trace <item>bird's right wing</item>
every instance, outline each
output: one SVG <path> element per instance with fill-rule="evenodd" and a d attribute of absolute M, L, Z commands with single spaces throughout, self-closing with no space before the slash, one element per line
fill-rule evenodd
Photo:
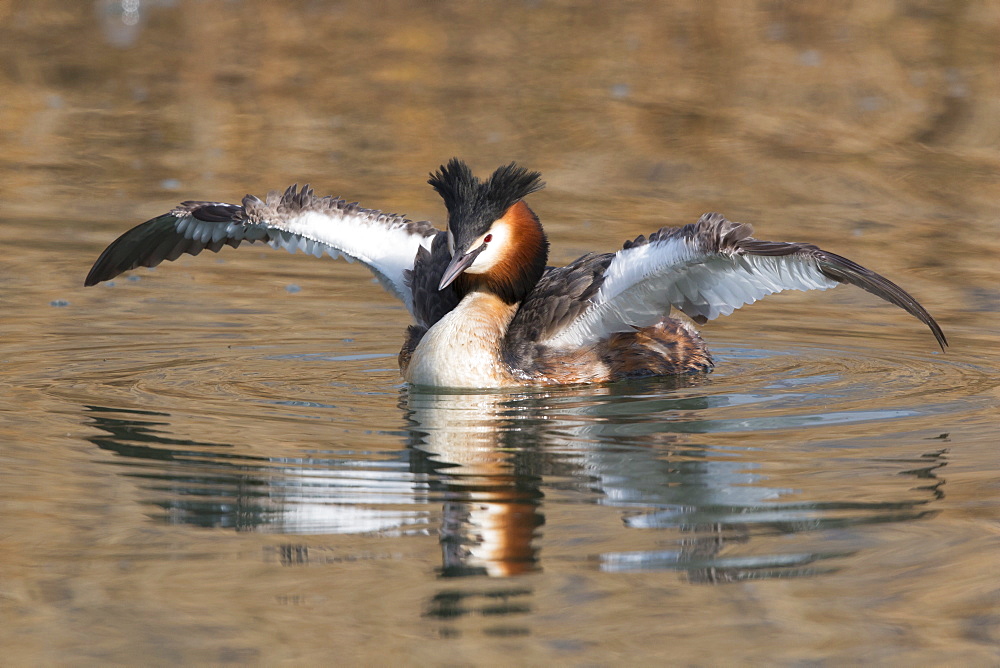
<path fill-rule="evenodd" d="M 270 193 L 264 201 L 248 194 L 241 205 L 213 202 L 185 202 L 170 212 L 143 223 L 125 233 L 105 249 L 86 278 L 85 285 L 90 286 L 140 266 L 153 267 L 165 260 L 175 260 L 183 254 L 197 255 L 204 249 L 217 252 L 225 245 L 236 247 L 245 242 L 261 242 L 293 252 L 300 250 L 318 257 L 325 253 L 334 258 L 343 257 L 349 261 L 358 261 L 370 269 L 388 291 L 401 299 L 412 313 L 413 301 L 404 273 L 412 269 L 419 248 L 430 248 L 435 236 L 441 233 L 428 222 L 413 222 L 402 216 L 368 209 L 335 197 L 316 197 L 307 185 L 300 190 L 293 185 L 282 194 Z"/>

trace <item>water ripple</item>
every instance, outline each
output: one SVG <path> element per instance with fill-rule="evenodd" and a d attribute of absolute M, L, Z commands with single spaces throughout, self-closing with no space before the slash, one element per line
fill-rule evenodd
<path fill-rule="evenodd" d="M 977 409 L 984 392 L 997 386 L 996 374 L 966 359 L 806 348 L 776 352 L 730 348 L 721 350 L 719 370 L 712 375 L 653 379 L 602 386 L 484 392 L 418 392 L 402 387 L 387 373 L 382 385 L 353 386 L 347 376 L 385 361 L 383 355 L 278 355 L 255 347 L 222 361 L 208 357 L 153 355 L 98 382 L 84 369 L 71 386 L 91 398 L 103 394 L 109 404 L 86 404 L 92 443 L 116 456 L 110 463 L 141 488 L 155 519 L 176 524 L 273 533 L 439 537 L 444 575 L 512 575 L 540 569 L 542 536 L 566 531 L 559 520 L 582 507 L 597 526 L 608 512 L 619 516 L 619 532 L 603 536 L 604 547 L 566 553 L 553 549 L 550 560 L 588 563 L 601 570 L 682 569 L 692 581 L 719 582 L 758 577 L 799 577 L 827 572 L 853 550 L 840 549 L 839 532 L 869 525 L 917 521 L 934 514 L 945 484 L 939 473 L 948 456 L 933 428 L 942 417 Z M 904 446 L 877 460 L 858 454 L 888 431 Z M 155 412 L 119 406 L 123 389 L 130 402 L 164 406 Z M 615 542 L 646 546 L 621 550 Z M 779 537 L 798 536 L 791 545 Z"/>

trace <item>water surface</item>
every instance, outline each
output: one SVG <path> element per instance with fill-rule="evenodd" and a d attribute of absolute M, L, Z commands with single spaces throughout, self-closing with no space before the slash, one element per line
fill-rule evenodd
<path fill-rule="evenodd" d="M 103 2 L 0 7 L 4 97 L 0 111 L 0 227 L 9 243 L 0 270 L 0 552 L 0 643 L 15 664 L 359 664 L 874 663 L 993 663 L 1000 660 L 1000 471 L 996 448 L 1000 376 L 1000 213 L 997 10 L 988 2 L 935 11 L 922 3 L 860 4 L 845 16 L 781 6 L 742 10 L 727 5 L 638 3 L 623 9 L 543 3 L 459 6 L 401 4 L 375 16 L 368 4 L 299 2 L 279 10 L 265 3 Z M 702 328 L 720 364 L 713 374 L 596 386 L 487 392 L 422 392 L 402 385 L 394 364 L 408 316 L 359 266 L 251 247 L 198 256 L 83 289 L 89 265 L 117 234 L 187 198 L 230 200 L 309 180 L 319 191 L 441 222 L 444 214 L 424 175 L 454 154 L 484 171 L 513 159 L 543 171 L 549 186 L 530 201 L 549 231 L 555 263 L 715 210 L 755 225 L 761 238 L 809 241 L 873 267 L 911 290 L 938 319 L 953 345 L 943 354 L 920 322 L 856 289 L 776 296 Z"/>

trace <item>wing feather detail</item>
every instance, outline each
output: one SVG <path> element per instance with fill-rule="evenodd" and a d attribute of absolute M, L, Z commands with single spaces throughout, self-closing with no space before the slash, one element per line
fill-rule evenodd
<path fill-rule="evenodd" d="M 907 292 L 884 277 L 852 261 L 809 244 L 754 240 L 750 225 L 730 222 L 719 214 L 705 214 L 697 223 L 678 228 L 664 228 L 647 238 L 641 236 L 608 258 L 599 289 L 564 327 L 539 327 L 544 334 L 541 343 L 555 347 L 572 347 L 590 344 L 613 333 L 652 325 L 675 308 L 700 323 L 731 313 L 770 294 L 786 290 L 825 290 L 843 283 L 853 284 L 905 310 L 928 326 L 943 349 L 948 344 L 941 328 L 925 309 Z M 537 321 L 540 316 L 536 313 L 531 316 Z"/>
<path fill-rule="evenodd" d="M 140 266 L 153 267 L 164 261 L 172 261 L 184 254 L 197 255 L 205 249 L 216 253 L 224 246 L 238 247 L 243 243 L 263 242 L 275 248 L 283 248 L 293 253 L 299 251 L 318 257 L 324 255 L 360 262 L 370 269 L 388 291 L 402 300 L 412 313 L 413 307 L 411 292 L 406 285 L 405 272 L 412 269 L 418 248 L 429 248 L 438 231 L 429 222 L 414 222 L 402 216 L 368 209 L 336 197 L 316 197 L 307 184 L 300 190 L 294 185 L 282 193 L 271 193 L 263 200 L 248 194 L 240 205 L 217 202 L 186 201 L 168 213 L 149 220 L 124 233 L 101 254 L 85 280 L 85 285 L 93 285 Z"/>

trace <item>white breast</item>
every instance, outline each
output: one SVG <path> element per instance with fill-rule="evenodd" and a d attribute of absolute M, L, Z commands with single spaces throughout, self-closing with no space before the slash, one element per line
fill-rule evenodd
<path fill-rule="evenodd" d="M 511 385 L 514 381 L 499 355 L 501 341 L 516 307 L 505 304 L 495 296 L 480 292 L 473 292 L 466 296 L 459 305 L 440 320 L 424 335 L 415 349 L 405 375 L 406 381 L 418 385 L 466 388 L 485 388 Z"/>

